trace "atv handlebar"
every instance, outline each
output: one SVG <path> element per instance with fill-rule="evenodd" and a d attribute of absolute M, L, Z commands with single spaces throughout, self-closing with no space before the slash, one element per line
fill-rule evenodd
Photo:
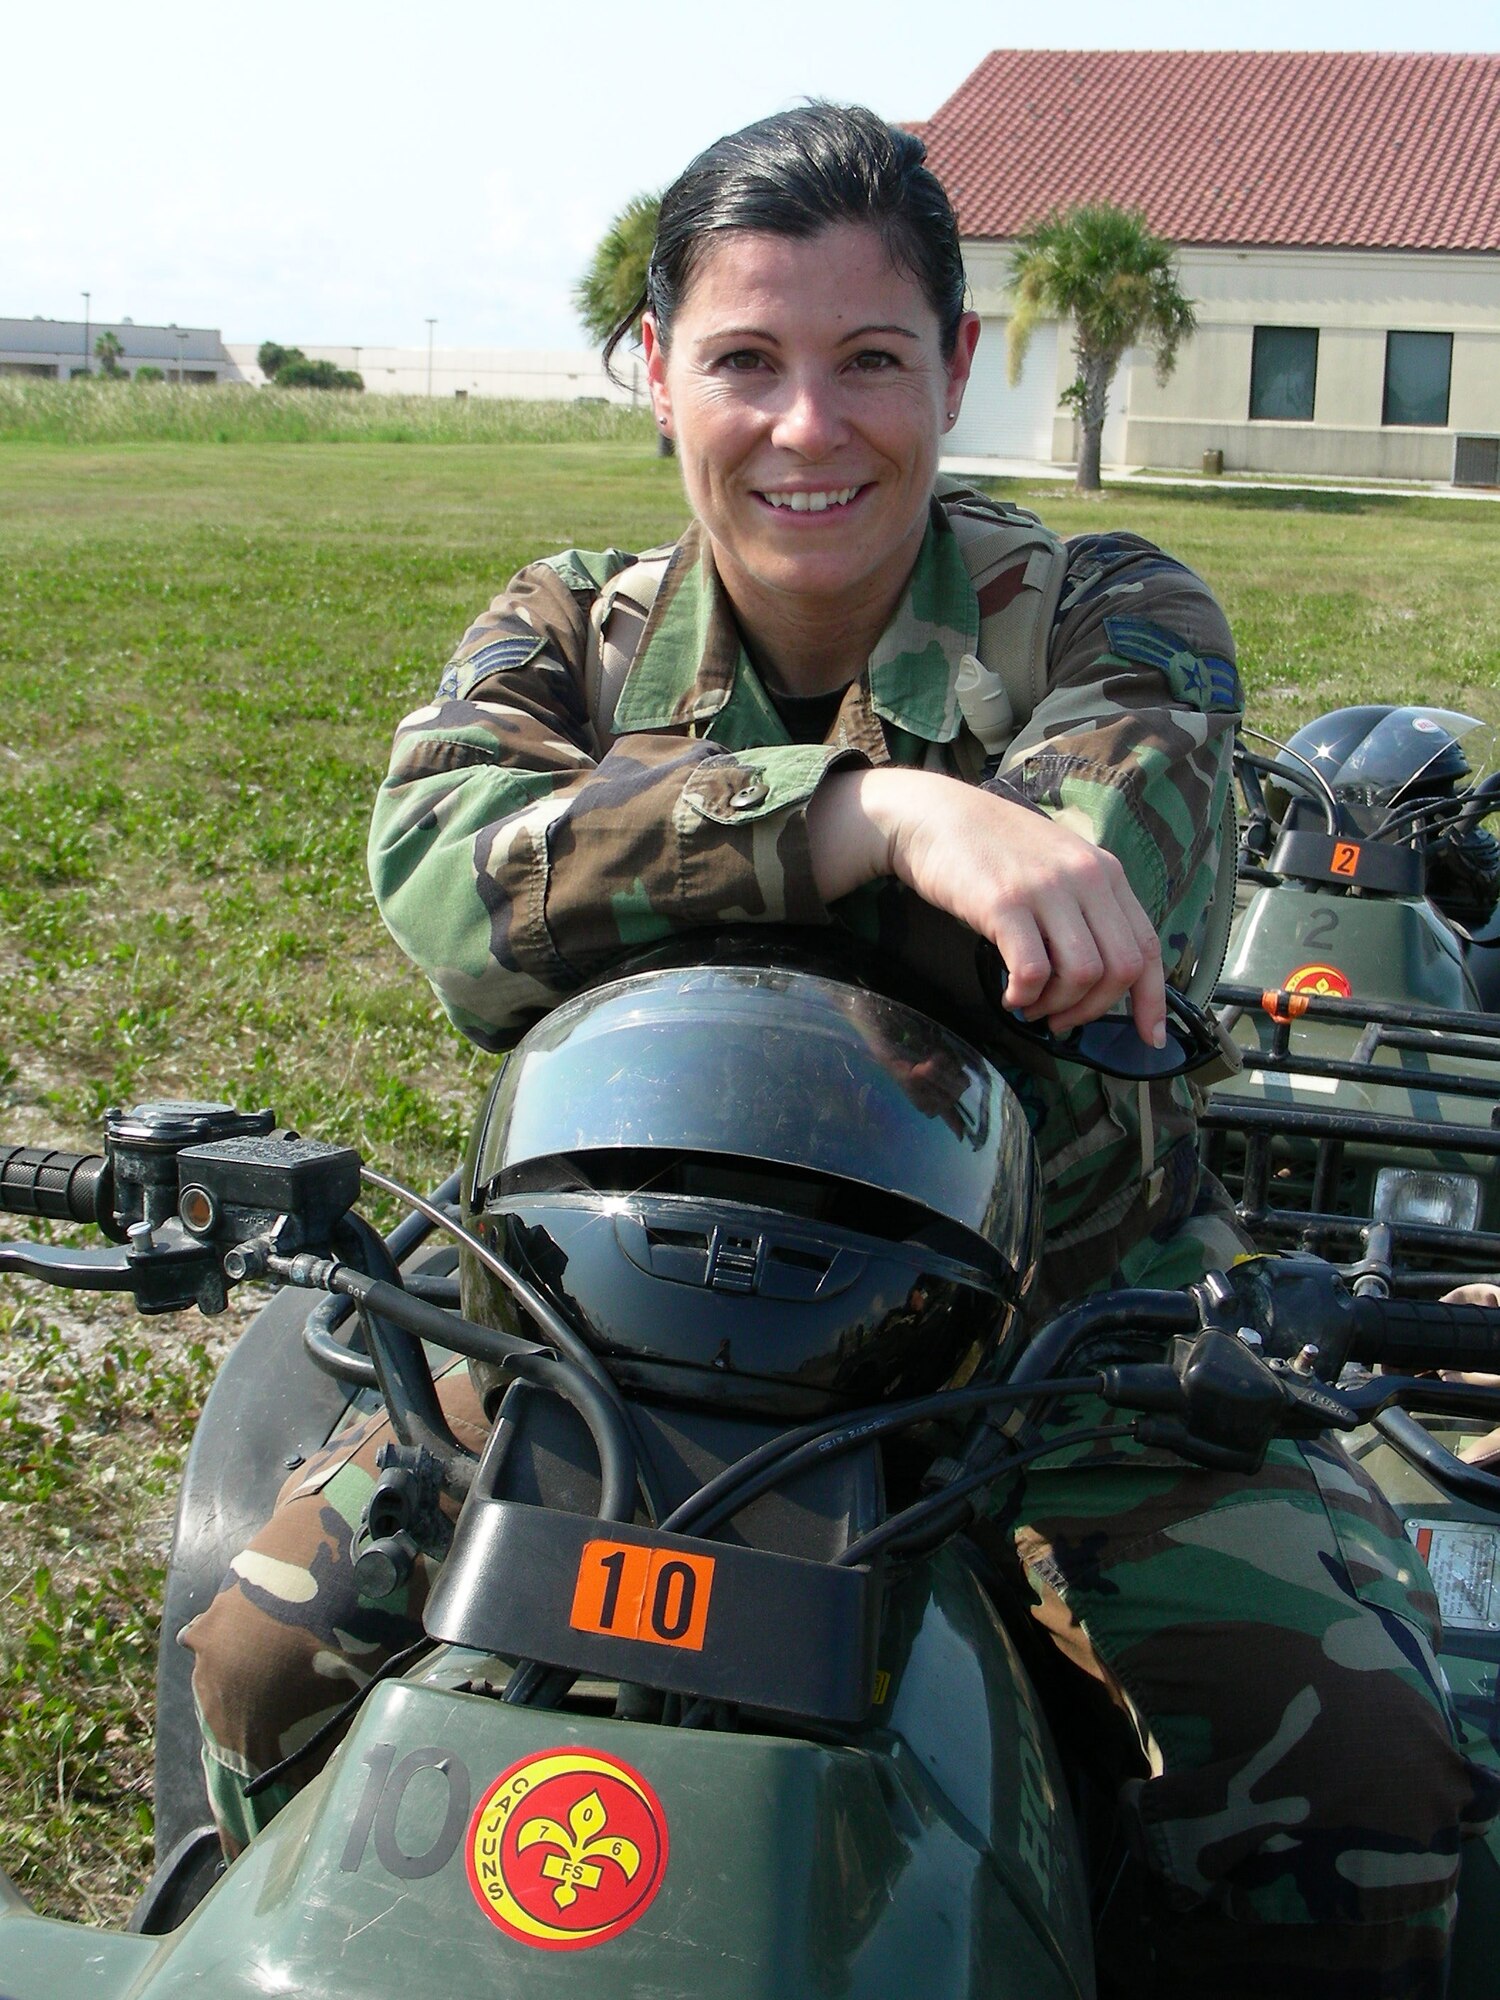
<path fill-rule="evenodd" d="M 109 1218 L 112 1202 L 112 1174 L 106 1156 L 78 1154 L 47 1148 L 0 1145 L 0 1210 L 21 1215 L 97 1225 Z"/>
<path fill-rule="evenodd" d="M 1371 1366 L 1378 1364 L 1390 1370 L 1471 1369 L 1500 1373 L 1500 1311 L 1486 1306 L 1411 1299 L 1383 1299 L 1355 1298 L 1352 1310 L 1353 1334 L 1349 1358 Z"/>

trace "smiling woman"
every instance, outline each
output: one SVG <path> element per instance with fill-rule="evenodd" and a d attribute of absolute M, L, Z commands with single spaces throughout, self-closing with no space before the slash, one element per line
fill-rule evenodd
<path fill-rule="evenodd" d="M 977 316 L 962 314 L 950 345 L 918 279 L 892 262 L 876 230 L 844 222 L 805 239 L 740 230 L 719 234 L 699 255 L 690 292 L 666 328 L 650 310 L 641 324 L 653 406 L 662 428 L 676 440 L 687 499 L 711 541 L 718 572 L 735 605 L 755 665 L 791 694 L 818 694 L 855 680 L 896 607 L 924 540 L 941 435 L 959 409 L 978 333 Z"/>
<path fill-rule="evenodd" d="M 1190 968 L 1204 933 L 1240 695 L 1228 626 L 1203 582 L 1152 544 L 1118 531 L 1063 543 L 1032 516 L 935 480 L 940 441 L 960 405 L 975 347 L 952 211 L 915 138 L 861 111 L 814 104 L 718 141 L 664 195 L 641 320 L 655 416 L 676 441 L 691 522 L 668 549 L 550 554 L 519 572 L 463 637 L 431 699 L 402 723 L 370 833 L 370 869 L 383 916 L 464 1033 L 491 1049 L 641 944 L 745 923 L 808 924 L 869 938 L 972 1010 L 976 940 L 995 946 L 1010 969 L 1004 1002 L 1066 1030 L 1128 1001 L 1142 1036 L 1162 1034 L 1165 968 Z M 1286 1445 L 1254 1479 L 1185 1470 L 1121 1435 L 1107 1457 L 1030 1470 L 1008 1513 L 1046 1631 L 1075 1664 L 1102 1738 L 1123 1711 L 1149 1752 L 1117 1772 L 1127 1835 L 1157 1877 L 1155 1993 L 1416 1996 L 1441 1990 L 1461 1822 L 1482 1819 L 1494 1789 L 1459 1753 L 1432 1656 L 1429 1598 L 1393 1584 L 1378 1614 L 1354 1588 L 1347 1547 L 1420 1568 L 1375 1489 L 1338 1454 Z M 416 1636 L 425 1574 L 395 1601 L 359 1598 L 343 1523 L 384 1439 L 360 1435 L 324 1490 L 292 1490 L 211 1608 L 188 1629 L 215 1806 L 232 1841 L 268 1809 L 243 1783 L 307 1733 L 332 1693 Z M 1034 1313 L 1106 1287 L 1186 1284 L 1241 1253 L 1222 1190 L 1200 1168 L 1192 1094 L 1179 1082 L 1126 1083 L 1021 1050 L 996 1017 L 966 1018 L 1008 1066 L 1032 1113 L 1044 1177 L 1046 1237 Z M 244 1585 L 266 1555 L 298 1583 L 282 1595 Z M 455 1425 L 479 1418 L 473 1396 L 450 1376 L 444 1397 Z"/>

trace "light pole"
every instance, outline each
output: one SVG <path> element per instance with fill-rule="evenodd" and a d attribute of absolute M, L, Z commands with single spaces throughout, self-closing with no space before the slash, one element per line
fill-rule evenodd
<path fill-rule="evenodd" d="M 435 318 L 430 317 L 425 320 L 429 328 L 428 343 L 427 395 L 430 400 L 433 393 L 433 330 L 437 322 Z"/>
<path fill-rule="evenodd" d="M 354 367 L 356 375 L 360 373 L 360 363 L 361 345 L 355 345 L 353 349 L 354 357 Z"/>
<path fill-rule="evenodd" d="M 90 358 L 91 302 L 91 293 L 84 290 L 81 294 L 85 302 L 85 325 L 83 351 L 85 376 L 91 373 Z"/>
<path fill-rule="evenodd" d="M 174 322 L 173 330 L 178 346 L 178 386 L 183 386 L 185 381 L 185 349 L 189 336 L 186 330 L 177 329 Z"/>

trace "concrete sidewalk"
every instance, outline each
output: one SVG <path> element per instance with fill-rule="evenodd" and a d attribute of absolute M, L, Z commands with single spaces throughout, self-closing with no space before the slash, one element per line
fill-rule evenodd
<path fill-rule="evenodd" d="M 1272 476 L 1207 477 L 1190 473 L 1153 472 L 1130 466 L 1104 467 L 1104 487 L 1182 488 L 1218 492 L 1274 491 L 1290 495 L 1319 493 L 1368 497 L 1408 497 L 1430 499 L 1500 501 L 1500 488 L 1457 488 L 1442 482 L 1367 482 L 1354 485 L 1302 480 L 1280 480 Z M 1050 462 L 955 454 L 940 459 L 940 471 L 960 476 L 978 476 L 1073 485 L 1074 467 Z"/>

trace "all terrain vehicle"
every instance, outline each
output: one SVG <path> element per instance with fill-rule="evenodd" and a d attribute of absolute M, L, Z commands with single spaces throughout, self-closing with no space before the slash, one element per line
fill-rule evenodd
<path fill-rule="evenodd" d="M 1240 908 L 1215 1001 L 1244 1061 L 1240 1072 L 1216 1086 L 1203 1115 L 1208 1163 L 1236 1193 L 1241 1219 L 1256 1241 L 1349 1257 L 1372 1222 L 1392 1228 L 1399 1289 L 1433 1293 L 1500 1268 L 1500 849 L 1482 821 L 1500 809 L 1493 731 L 1473 718 L 1434 708 L 1380 706 L 1340 709 L 1263 755 L 1244 745 L 1236 760 L 1246 809 L 1240 859 Z"/>
<path fill-rule="evenodd" d="M 509 1057 L 482 1111 L 464 1169 L 386 1240 L 357 1216 L 362 1185 L 395 1186 L 348 1149 L 276 1130 L 273 1114 L 211 1104 L 144 1104 L 110 1114 L 101 1155 L 0 1148 L 0 1204 L 17 1213 L 99 1224 L 112 1246 L 0 1245 L 0 1272 L 131 1293 L 143 1313 L 220 1309 L 229 1286 L 259 1276 L 282 1286 L 232 1352 L 207 1403 L 185 1476 L 160 1656 L 159 1867 L 126 1934 L 41 1919 L 9 1890 L 0 1909 L 0 1989 L 12 2000 L 166 2000 L 190 1993 L 379 2000 L 430 1990 L 450 1996 L 645 1995 L 1071 2000 L 1151 1989 L 1140 1885 L 976 1507 L 1054 1442 L 1011 1421 L 1098 1392 L 1121 1424 L 1198 1461 L 1255 1471 L 1272 1436 L 1334 1430 L 1390 1454 L 1372 1423 L 1416 1409 L 1486 1429 L 1500 1413 L 1497 1392 L 1415 1372 L 1497 1362 L 1496 1312 L 1384 1297 L 1390 1240 L 1376 1232 L 1350 1285 L 1318 1258 L 1256 1258 L 1190 1291 L 1108 1293 L 1031 1332 L 1022 1311 L 1038 1233 L 1035 1153 L 1022 1109 L 997 1068 L 964 1039 L 850 971 L 776 960 L 766 940 L 723 940 L 698 964 L 644 962 L 561 1004 Z M 331 1761 L 222 1874 L 205 1818 L 179 1626 L 212 1592 L 294 1460 L 382 1401 L 398 1436 L 356 1543 L 371 1578 L 395 1578 L 424 1550 L 446 1554 L 417 1654 L 398 1657 L 347 1705 Z M 1390 1456 L 1392 1494 L 1427 1551 L 1450 1615 L 1445 1667 L 1487 1742 L 1500 1738 L 1500 1486 L 1419 1426 L 1424 1464 Z M 1468 1849 L 1454 1994 L 1489 1995 L 1500 1941 L 1500 1845 Z M 479 1456 L 453 1437 L 433 1390 L 432 1355 L 466 1357 L 495 1420 Z M 1131 1061 L 1119 1023 L 1071 1052 Z"/>

